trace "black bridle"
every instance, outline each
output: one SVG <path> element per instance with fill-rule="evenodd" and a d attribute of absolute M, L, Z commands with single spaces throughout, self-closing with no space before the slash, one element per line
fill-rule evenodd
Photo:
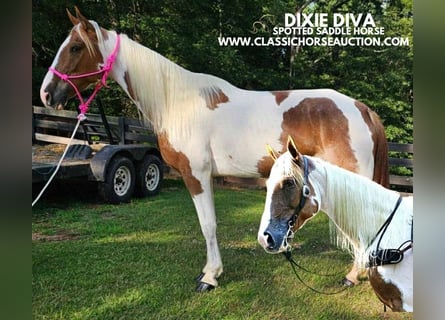
<path fill-rule="evenodd" d="M 296 208 L 294 210 L 293 214 L 288 223 L 289 229 L 288 227 L 287 237 L 290 238 L 292 237 L 294 232 L 292 230 L 301 210 L 303 209 L 306 203 L 306 199 L 310 196 L 310 189 L 308 183 L 308 162 L 307 157 L 303 156 L 303 169 L 304 173 L 303 178 L 303 185 L 301 190 L 301 194 L 300 201 Z"/>
<path fill-rule="evenodd" d="M 306 199 L 310 197 L 310 189 L 308 183 L 308 161 L 307 157 L 303 156 L 303 184 L 301 192 L 300 202 L 294 210 L 293 214 L 288 223 L 289 227 L 287 234 L 287 238 L 292 238 L 294 234 L 293 229 L 295 223 L 301 211 L 304 207 L 306 203 Z M 336 276 L 341 273 L 327 274 L 319 274 L 305 268 L 296 262 L 292 257 L 290 246 L 287 251 L 282 253 L 289 262 L 298 280 L 305 286 L 311 290 L 317 293 L 326 295 L 330 295 L 337 294 L 347 289 L 347 287 L 343 287 L 343 288 L 337 291 L 331 292 L 326 292 L 318 290 L 308 285 L 300 276 L 297 272 L 296 267 L 303 271 L 309 273 L 321 276 L 329 277 Z"/>

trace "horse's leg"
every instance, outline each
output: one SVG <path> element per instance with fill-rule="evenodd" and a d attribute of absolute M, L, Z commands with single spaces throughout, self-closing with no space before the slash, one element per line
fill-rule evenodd
<path fill-rule="evenodd" d="M 210 177 L 205 182 L 201 180 L 203 192 L 193 197 L 193 201 L 195 205 L 197 212 L 202 232 L 206 241 L 207 255 L 207 261 L 205 266 L 202 271 L 201 275 L 197 278 L 198 284 L 196 291 L 201 292 L 210 290 L 218 286 L 217 277 L 219 277 L 223 271 L 223 266 L 217 240 L 216 231 L 217 228 L 212 186 L 212 181 Z"/>
<path fill-rule="evenodd" d="M 213 189 L 211 171 L 211 165 L 210 152 L 196 148 L 188 153 L 191 156 L 186 156 L 183 152 L 175 149 L 169 140 L 167 135 L 162 133 L 158 135 L 158 142 L 162 156 L 167 164 L 179 171 L 193 200 L 199 220 L 202 232 L 206 240 L 207 254 L 207 262 L 198 279 L 199 284 L 196 291 L 205 291 L 210 290 L 218 285 L 216 278 L 223 272 L 222 262 L 216 236 L 216 219 L 213 195 Z M 196 145 L 204 147 L 205 143 L 200 144 L 195 139 Z"/>
<path fill-rule="evenodd" d="M 195 291 L 201 292 L 210 290 L 216 287 L 218 283 L 216 279 L 223 271 L 223 266 L 217 240 L 216 233 L 217 228 L 213 194 L 212 178 L 209 173 L 206 177 L 201 177 L 199 180 L 201 184 L 202 192 L 196 195 L 193 195 L 193 200 L 198 216 L 202 232 L 206 241 L 207 255 L 207 262 L 200 276 L 196 279 L 199 283 Z"/>
<path fill-rule="evenodd" d="M 207 255 L 207 262 L 201 273 L 197 278 L 198 284 L 196 291 L 202 292 L 214 289 L 218 284 L 216 278 L 219 277 L 223 270 L 222 262 L 216 235 L 216 218 L 213 194 L 213 188 L 210 165 L 210 161 L 202 161 L 198 167 L 196 166 L 192 168 L 183 166 L 184 169 L 180 171 L 186 185 L 192 197 L 198 217 L 202 232 L 206 241 Z"/>

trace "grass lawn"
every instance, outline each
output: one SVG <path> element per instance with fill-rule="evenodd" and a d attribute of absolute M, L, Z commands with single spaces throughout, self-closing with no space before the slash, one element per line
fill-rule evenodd
<path fill-rule="evenodd" d="M 181 180 L 165 180 L 161 193 L 154 198 L 134 199 L 129 204 L 113 205 L 100 203 L 96 195 L 85 187 L 72 186 L 52 188 L 32 210 L 32 307 L 33 319 L 256 319 L 412 319 L 412 314 L 383 313 L 383 306 L 378 300 L 367 282 L 336 295 L 316 294 L 301 284 L 282 255 L 269 255 L 257 244 L 256 236 L 264 204 L 265 190 L 231 189 L 215 186 L 215 196 L 218 224 L 218 237 L 225 271 L 219 279 L 220 286 L 211 292 L 200 294 L 194 292 L 196 278 L 206 262 L 205 244 L 191 199 Z M 295 237 L 293 256 L 304 267 L 323 273 L 338 273 L 337 277 L 323 277 L 300 272 L 300 276 L 310 285 L 320 290 L 335 291 L 341 288 L 339 282 L 348 270 L 352 259 L 347 253 L 338 250 L 329 243 L 329 230 L 327 217 L 320 214 L 306 225 Z"/>

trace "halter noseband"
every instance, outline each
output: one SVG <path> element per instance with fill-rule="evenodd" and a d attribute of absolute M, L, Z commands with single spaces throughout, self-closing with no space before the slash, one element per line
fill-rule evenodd
<path fill-rule="evenodd" d="M 115 47 L 112 52 L 107 59 L 105 65 L 100 68 L 99 70 L 87 73 L 75 75 L 70 75 L 61 73 L 53 67 L 50 67 L 49 70 L 59 77 L 62 81 L 66 82 L 72 86 L 77 96 L 80 101 L 79 110 L 80 108 L 80 113 L 78 117 L 79 120 L 83 120 L 86 119 L 85 114 L 88 110 L 88 107 L 98 92 L 103 86 L 108 87 L 106 83 L 107 78 L 109 74 L 116 59 L 120 44 L 120 36 L 121 35 L 117 34 L 116 43 Z M 85 101 L 82 97 L 79 90 L 76 86 L 70 79 L 74 79 L 83 78 L 95 75 L 102 74 L 101 81 L 97 82 L 94 90 L 90 97 Z"/>
<path fill-rule="evenodd" d="M 294 225 L 297 219 L 300 212 L 303 208 L 305 206 L 306 200 L 309 197 L 310 193 L 310 189 L 308 185 L 308 162 L 307 157 L 303 156 L 303 168 L 304 172 L 303 181 L 303 185 L 301 190 L 301 194 L 300 201 L 298 205 L 295 209 L 293 214 L 290 220 L 289 221 L 289 227 L 288 234 L 292 234 L 292 228 Z"/>

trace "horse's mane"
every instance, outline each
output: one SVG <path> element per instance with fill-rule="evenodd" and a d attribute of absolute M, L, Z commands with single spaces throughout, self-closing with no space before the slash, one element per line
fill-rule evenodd
<path fill-rule="evenodd" d="M 121 45 L 119 54 L 126 64 L 127 70 L 131 83 L 132 93 L 140 112 L 151 122 L 156 132 L 161 132 L 168 128 L 170 137 L 177 135 L 183 136 L 191 133 L 191 124 L 198 125 L 194 120 L 198 113 L 203 111 L 202 107 L 206 107 L 206 102 L 221 90 L 226 93 L 236 88 L 224 80 L 211 75 L 191 72 L 178 65 L 152 50 L 132 40 L 126 34 L 121 34 Z M 100 29 L 97 29 L 98 39 L 101 34 Z"/>
<path fill-rule="evenodd" d="M 363 268 L 368 258 L 368 253 L 366 250 L 376 234 L 378 230 L 392 211 L 399 196 L 398 193 L 387 189 L 365 177 L 357 174 L 352 174 L 347 170 L 323 161 L 326 171 L 326 188 L 325 195 L 330 204 L 331 211 L 329 213 L 331 219 L 342 232 L 331 227 L 331 236 L 335 237 L 338 246 L 351 251 L 357 259 L 359 266 Z"/>

